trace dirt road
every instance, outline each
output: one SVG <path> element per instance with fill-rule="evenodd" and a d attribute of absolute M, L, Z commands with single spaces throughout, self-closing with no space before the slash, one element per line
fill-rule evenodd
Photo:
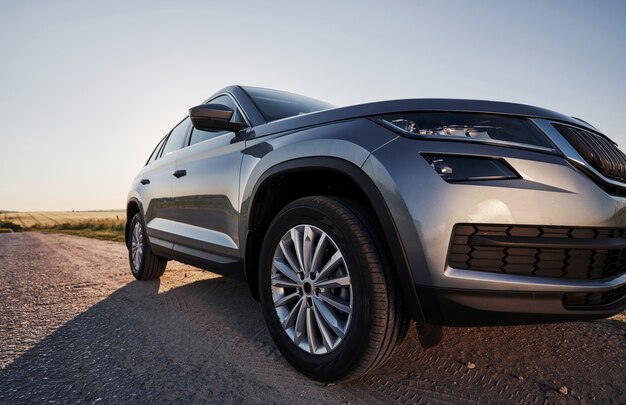
<path fill-rule="evenodd" d="M 251 403 L 334 403 L 391 402 L 432 403 L 626 403 L 626 329 L 612 321 L 586 323 L 490 328 L 446 328 L 442 345 L 426 350 L 419 347 L 413 329 L 390 362 L 365 379 L 338 386 L 327 386 L 308 380 L 293 370 L 282 358 L 265 329 L 259 306 L 251 297 L 244 282 L 228 279 L 173 262 L 159 281 L 135 282 L 128 270 L 125 248 L 122 244 L 61 235 L 30 233 L 0 234 L 0 403 L 176 403 L 204 402 Z"/>

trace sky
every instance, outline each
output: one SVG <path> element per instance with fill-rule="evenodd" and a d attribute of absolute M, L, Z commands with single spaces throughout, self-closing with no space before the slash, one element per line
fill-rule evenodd
<path fill-rule="evenodd" d="M 465 98 L 515 102 L 539 106 L 587 120 L 626 149 L 624 123 L 626 108 L 626 1 L 391 1 L 381 2 L 359 1 L 167 1 L 18 1 L 0 0 L 0 210 L 91 210 L 124 208 L 130 184 L 159 140 L 194 106 L 231 83 L 285 90 L 324 100 L 339 106 L 400 98 Z"/>

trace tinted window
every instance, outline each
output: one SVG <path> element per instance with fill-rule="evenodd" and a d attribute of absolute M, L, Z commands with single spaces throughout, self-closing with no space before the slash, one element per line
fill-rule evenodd
<path fill-rule="evenodd" d="M 233 115 L 230 121 L 232 122 L 245 123 L 244 119 L 236 104 L 230 96 L 222 95 L 208 102 L 209 103 L 221 104 L 228 107 L 234 111 Z M 228 133 L 230 131 L 204 131 L 193 128 L 190 141 L 190 145 L 209 139 L 222 134 Z"/>
<path fill-rule="evenodd" d="M 312 112 L 333 108 L 331 104 L 300 95 L 274 90 L 250 87 L 245 87 L 244 89 L 252 99 L 267 121 L 272 121 L 284 118 Z"/>
<path fill-rule="evenodd" d="M 162 156 L 165 156 L 173 152 L 182 148 L 189 128 L 190 123 L 190 119 L 188 117 L 175 127 L 171 132 L 163 149 Z"/>
<path fill-rule="evenodd" d="M 164 142 L 166 138 L 163 138 L 158 144 L 150 156 L 146 164 L 150 163 L 152 161 L 156 160 L 159 150 L 160 152 L 161 147 Z"/>

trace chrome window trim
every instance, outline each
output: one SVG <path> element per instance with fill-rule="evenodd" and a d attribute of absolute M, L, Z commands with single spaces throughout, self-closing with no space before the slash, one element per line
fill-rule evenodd
<path fill-rule="evenodd" d="M 570 127 L 587 131 L 590 131 L 584 128 L 558 121 L 534 118 L 530 120 L 535 123 L 551 140 L 569 161 L 577 165 L 582 167 L 596 178 L 604 183 L 620 188 L 626 188 L 626 184 L 609 178 L 605 176 L 592 167 L 559 132 L 552 124 L 556 124 Z"/>
<path fill-rule="evenodd" d="M 159 159 L 161 152 L 162 149 L 166 141 L 166 139 L 169 135 L 169 133 L 167 133 L 158 143 L 151 154 L 144 166 L 146 166 L 151 163 Z"/>

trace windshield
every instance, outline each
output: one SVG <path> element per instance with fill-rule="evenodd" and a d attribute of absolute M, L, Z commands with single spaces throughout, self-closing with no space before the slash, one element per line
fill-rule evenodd
<path fill-rule="evenodd" d="M 334 106 L 328 103 L 307 97 L 291 93 L 268 89 L 252 87 L 242 87 L 251 98 L 266 120 L 269 122 L 285 118 L 327 109 L 334 108 Z"/>

